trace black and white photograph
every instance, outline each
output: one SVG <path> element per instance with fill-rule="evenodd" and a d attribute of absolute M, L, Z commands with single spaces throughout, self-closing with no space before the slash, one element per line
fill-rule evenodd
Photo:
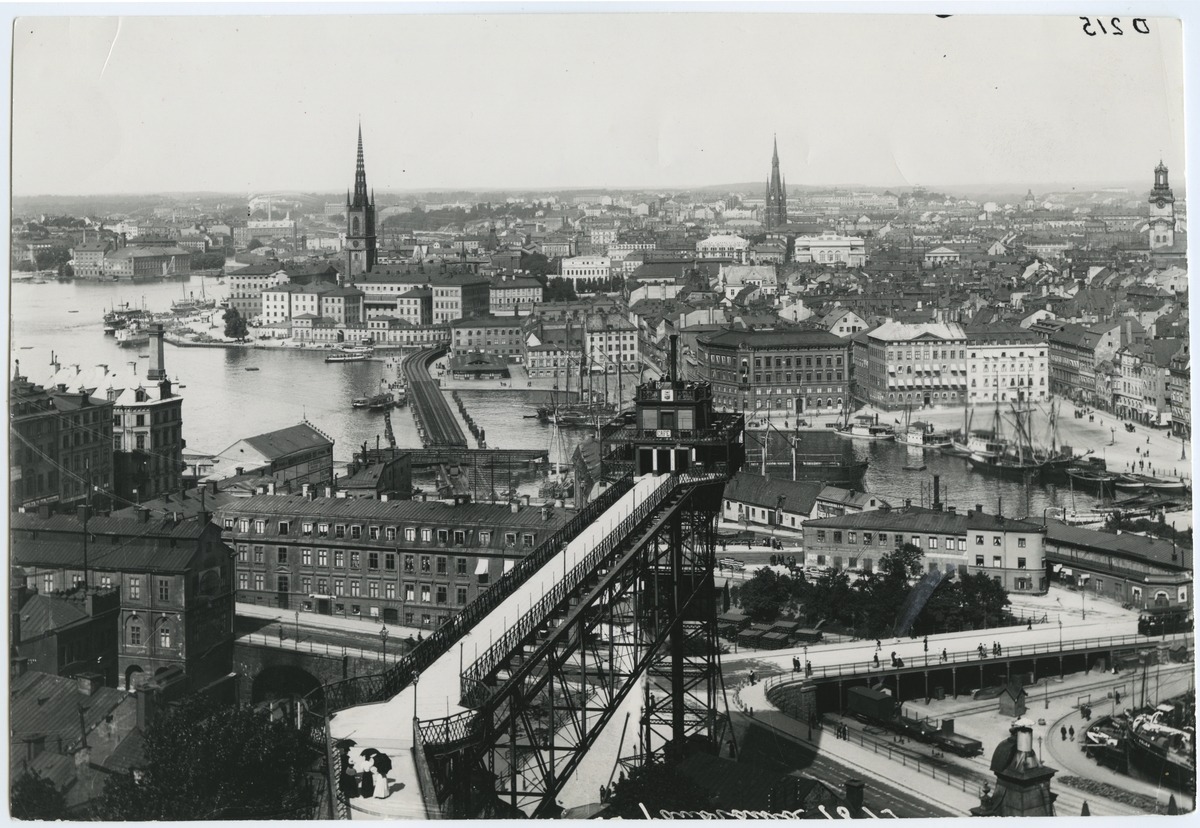
<path fill-rule="evenodd" d="M 920 5 L 670 4 L 44 5 L 11 10 L 8 333 L 9 817 L 26 821 L 969 818 L 1188 815 L 1196 809 L 1192 419 L 1185 123 L 1197 16 L 1168 4 L 952 4 Z"/>

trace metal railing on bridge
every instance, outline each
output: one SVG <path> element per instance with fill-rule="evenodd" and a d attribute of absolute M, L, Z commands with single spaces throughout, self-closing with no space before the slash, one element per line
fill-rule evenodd
<path fill-rule="evenodd" d="M 962 651 L 948 652 L 944 660 L 939 652 L 926 653 L 919 659 L 903 660 L 900 666 L 881 660 L 877 667 L 873 659 L 862 662 L 815 667 L 806 676 L 804 672 L 785 672 L 764 679 L 765 689 L 782 684 L 820 678 L 839 678 L 849 676 L 873 676 L 917 669 L 985 665 L 989 662 L 1038 655 L 1072 654 L 1081 651 L 1125 647 L 1150 647 L 1166 641 L 1190 641 L 1191 635 L 1184 634 L 1162 637 L 1151 637 L 1135 634 L 1130 635 L 1088 638 L 1003 647 L 1001 654 L 996 655 L 986 648 L 981 658 L 978 648 Z"/>
<path fill-rule="evenodd" d="M 464 671 L 461 677 L 462 699 L 477 702 L 483 679 L 504 660 L 517 644 L 523 640 L 544 622 L 549 612 L 577 587 L 595 568 L 598 562 L 620 544 L 635 527 L 658 507 L 675 487 L 673 478 L 665 477 L 649 496 L 603 539 L 560 581 L 524 614 L 519 617 L 513 625 Z"/>
<path fill-rule="evenodd" d="M 630 489 L 634 482 L 628 476 L 617 482 L 498 579 L 492 587 L 479 595 L 460 612 L 434 631 L 412 651 L 400 658 L 384 673 L 349 678 L 324 686 L 312 693 L 323 692 L 326 715 L 356 705 L 383 701 L 402 691 L 411 681 L 414 673 L 419 673 L 430 665 L 555 555 L 564 544 L 575 537 Z"/>
<path fill-rule="evenodd" d="M 294 637 L 281 639 L 277 636 L 260 633 L 245 633 L 237 636 L 235 643 L 239 642 L 318 655 L 324 655 L 332 657 L 354 656 L 354 650 L 358 650 L 358 657 L 363 660 L 372 659 L 383 661 L 385 657 L 381 648 L 353 647 L 310 641 L 298 641 Z M 404 657 L 402 652 L 393 652 L 386 655 L 387 663 L 397 663 Z"/>

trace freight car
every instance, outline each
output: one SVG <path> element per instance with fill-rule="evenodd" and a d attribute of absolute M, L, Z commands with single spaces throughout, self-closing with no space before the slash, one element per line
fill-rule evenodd
<path fill-rule="evenodd" d="M 954 719 L 943 719 L 939 728 L 925 721 L 907 717 L 897 710 L 894 700 L 890 694 L 862 687 L 851 687 L 848 692 L 848 710 L 861 720 L 939 747 L 965 757 L 977 756 L 984 751 L 980 741 L 954 733 Z"/>

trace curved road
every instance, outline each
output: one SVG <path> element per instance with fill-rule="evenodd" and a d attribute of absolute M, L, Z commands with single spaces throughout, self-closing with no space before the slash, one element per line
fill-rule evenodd
<path fill-rule="evenodd" d="M 426 447 L 468 448 L 468 443 L 439 386 L 431 377 L 428 370 L 428 365 L 443 354 L 447 348 L 443 347 L 424 350 L 405 356 L 402 362 L 402 368 L 408 384 L 412 406 L 422 432 L 422 438 Z"/>

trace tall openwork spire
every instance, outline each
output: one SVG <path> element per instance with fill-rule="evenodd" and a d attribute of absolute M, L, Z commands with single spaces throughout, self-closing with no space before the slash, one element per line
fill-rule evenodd
<path fill-rule="evenodd" d="M 773 150 L 770 176 L 766 193 L 764 217 L 764 228 L 769 231 L 780 228 L 787 224 L 786 193 L 786 187 L 781 177 L 778 154 L 777 137 L 773 137 Z"/>
<path fill-rule="evenodd" d="M 358 132 L 357 157 L 353 199 L 351 203 L 351 207 L 360 209 L 368 205 L 369 201 L 366 179 L 361 126 L 360 122 Z"/>

